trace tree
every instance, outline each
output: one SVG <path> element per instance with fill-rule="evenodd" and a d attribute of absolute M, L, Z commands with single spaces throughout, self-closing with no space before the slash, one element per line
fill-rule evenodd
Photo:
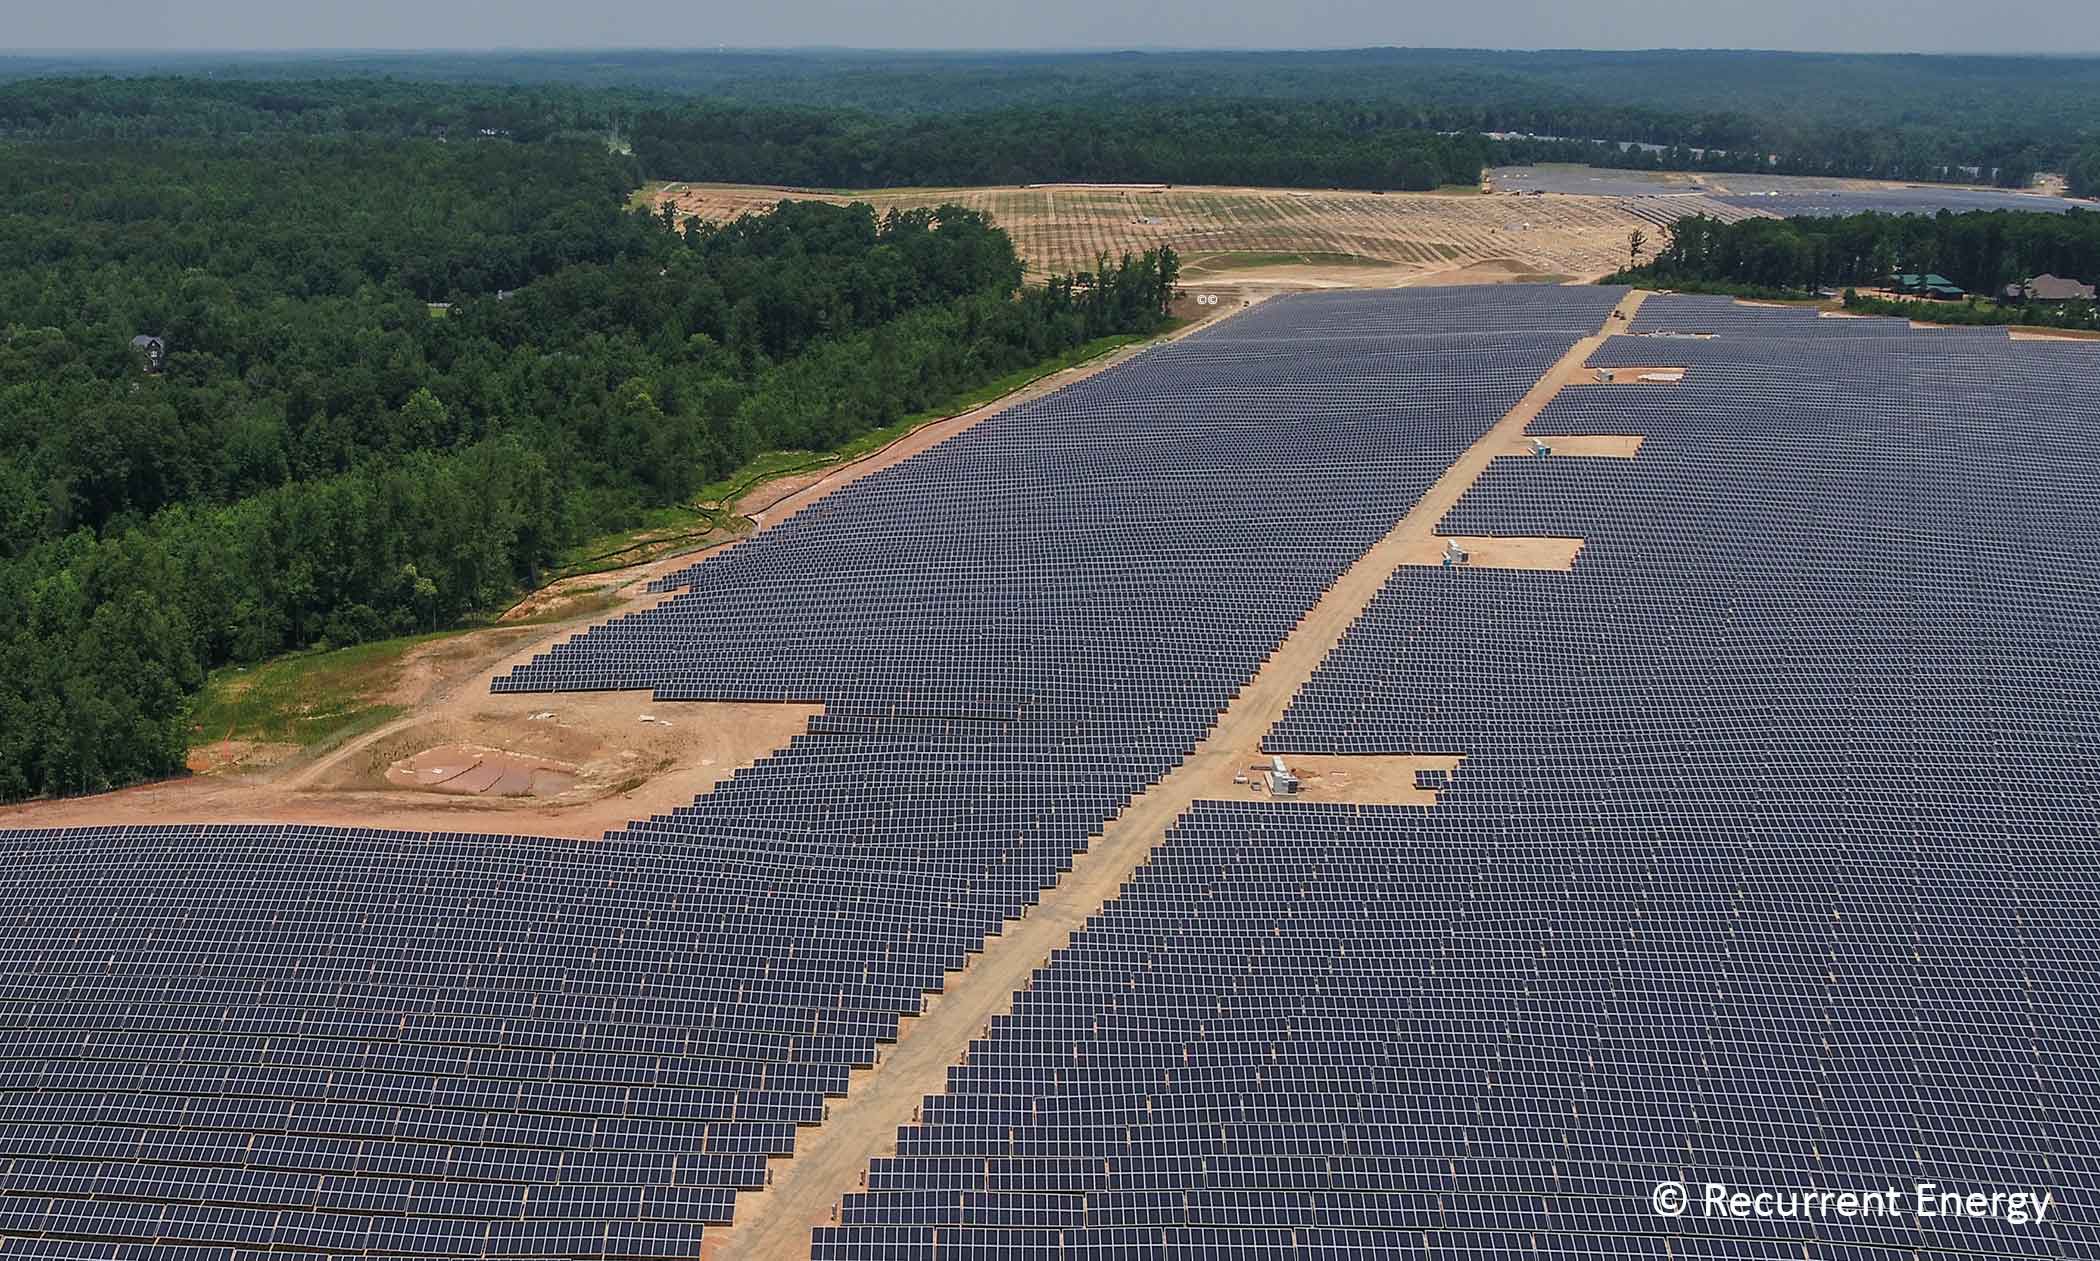
<path fill-rule="evenodd" d="M 421 450 L 442 445 L 447 437 L 449 415 L 443 403 L 426 387 L 418 386 L 400 409 L 400 429 L 397 445 L 404 450 Z"/>
<path fill-rule="evenodd" d="M 1637 227 L 1632 232 L 1629 238 L 1629 270 L 1638 269 L 1642 257 L 1646 251 L 1647 239 L 1645 232 Z"/>
<path fill-rule="evenodd" d="M 2087 146 L 2079 152 L 2067 166 L 2067 190 L 2074 196 L 2091 198 L 2100 196 L 2100 141 Z"/>
<path fill-rule="evenodd" d="M 436 605 L 439 592 L 436 583 L 419 572 L 415 564 L 409 563 L 402 566 L 400 576 L 402 586 L 414 605 L 425 611 L 427 629 L 435 630 Z"/>

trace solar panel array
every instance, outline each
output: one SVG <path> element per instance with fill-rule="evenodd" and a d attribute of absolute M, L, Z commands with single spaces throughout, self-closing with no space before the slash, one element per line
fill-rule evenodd
<path fill-rule="evenodd" d="M 2100 210 L 2100 202 L 2030 192 L 1922 184 L 1897 187 L 1850 188 L 1828 178 L 1734 173 L 1695 177 L 1718 186 L 1714 191 L 1690 191 L 1684 175 L 1660 175 L 1603 168 L 1552 165 L 1536 167 L 1499 167 L 1489 172 L 1493 187 L 1502 192 L 1568 194 L 1622 198 L 1620 209 L 1663 225 L 1695 212 L 1728 221 L 1757 216 L 1781 217 L 1850 215 L 1869 211 L 1892 214 L 1934 214 L 1944 209 L 1957 213 L 1982 210 L 2007 210 L 2064 213 L 2075 209 Z"/>
<path fill-rule="evenodd" d="M 2100 209 L 2094 201 L 2031 193 L 1948 187 L 1918 186 L 1894 189 L 1781 191 L 1713 196 L 1715 201 L 1744 210 L 1757 211 L 1784 218 L 1846 216 L 1871 212 L 1902 215 L 1929 215 L 1941 212 L 2010 211 L 2053 213 Z"/>
<path fill-rule="evenodd" d="M 1630 333 L 1771 338 L 1888 338 L 1914 334 L 1939 337 L 1958 336 L 2005 340 L 2008 332 L 2004 327 L 1983 326 L 1914 328 L 1906 318 L 1822 314 L 1815 306 L 1786 306 L 1743 302 L 1727 296 L 1658 293 L 1646 299 L 1627 329 Z M 1637 343 L 1650 357 L 1661 352 L 1643 343 Z M 1734 352 L 1726 346 L 1717 352 L 1725 358 Z M 1594 359 L 1599 366 L 1618 366 L 1603 359 Z"/>
<path fill-rule="evenodd" d="M 826 710 L 797 741 L 684 809 L 589 842 L 276 827 L 5 833 L 0 998 L 0 1257 L 231 1256 L 240 1251 L 439 1256 L 685 1257 L 848 1080 L 987 935 L 1037 897 L 1123 802 L 1182 758 L 1320 592 L 1624 293 L 1518 287 L 1281 299 L 992 419 L 672 578 L 669 603 L 590 632 L 496 683 L 499 691 L 648 687 L 660 698 L 819 699 Z"/>
<path fill-rule="evenodd" d="M 1396 575 L 1268 736 L 1272 752 L 1466 754 L 1434 808 L 1266 802 L 1203 803 L 997 1021 L 815 1242 L 816 1257 L 1584 1257 L 1932 1259 L 2100 1256 L 2100 668 L 2100 351 L 1906 331 L 1880 340 L 1820 336 L 1823 322 L 1801 336 L 1699 341 L 1700 367 L 1681 386 L 1564 390 L 1532 432 L 1645 434 L 1637 459 L 1499 459 L 1445 519 L 1448 532 L 1583 537 L 1572 572 L 1410 567 Z M 1706 1182 L 1743 1190 L 2048 1191 L 2055 1208 L 2042 1224 L 1954 1217 L 1711 1219 L 1697 1205 Z M 1679 1219 L 1653 1212 L 1650 1193 L 1665 1180 L 1691 1184 L 1695 1208 Z M 1654 362 L 1651 339 L 1612 340 L 1596 361 Z"/>
<path fill-rule="evenodd" d="M 1627 198 L 1617 202 L 1618 210 L 1658 226 L 1667 227 L 1686 217 L 1702 216 L 1726 223 L 1733 223 L 1752 218 L 1766 217 L 1757 212 L 1710 196 L 1674 194 Z"/>

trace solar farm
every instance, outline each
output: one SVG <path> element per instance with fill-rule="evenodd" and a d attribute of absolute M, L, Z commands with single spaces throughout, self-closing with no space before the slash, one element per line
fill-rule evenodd
<path fill-rule="evenodd" d="M 1720 173 L 1656 173 L 1558 165 L 1502 167 L 1491 170 L 1487 180 L 1497 192 L 1557 194 L 1547 202 L 1567 196 L 1617 199 L 1620 210 L 1663 224 L 1698 213 L 1727 222 L 1750 217 L 1845 216 L 1869 212 L 1931 215 L 1939 212 L 2002 211 L 2064 213 L 2074 209 L 2100 210 L 2100 204 L 2090 200 L 2007 189 L 1822 177 Z"/>
<path fill-rule="evenodd" d="M 1099 257 L 1172 245 L 1183 257 L 1189 282 L 1349 287 L 1600 278 L 1625 265 L 1627 236 L 1698 214 L 1727 223 L 1751 218 L 1983 210 L 2100 210 L 2100 204 L 2032 193 L 1785 176 L 1656 174 L 1545 166 L 1495 169 L 1487 177 L 1494 196 L 1457 191 L 1418 193 L 1151 186 L 1056 186 L 895 190 L 831 193 L 718 184 L 674 184 L 655 187 L 643 200 L 715 222 L 769 208 L 784 197 L 867 202 L 882 211 L 952 202 L 988 212 L 1012 235 L 1033 276 L 1089 270 Z"/>
<path fill-rule="evenodd" d="M 8 876 L 0 935 L 0 1259 L 319 1257 L 992 1259 L 1727 1258 L 1733 1261 L 1936 1261 L 2100 1256 L 2100 803 L 2100 489 L 2100 346 L 1607 287 L 1514 285 L 1311 292 L 1273 298 L 973 425 L 657 582 L 662 602 L 602 623 L 487 681 L 494 694 L 634 692 L 665 713 L 692 702 L 819 707 L 789 743 L 679 808 L 588 838 L 232 824 L 0 831 Z M 1903 1191 L 1905 1212 L 1736 1216 L 1705 1211 L 1705 1186 L 1754 1193 Z M 1919 1189 L 2051 1197 L 2038 1219 L 1927 1210 Z"/>
<path fill-rule="evenodd" d="M 865 201 L 882 211 L 951 202 L 988 212 L 1011 234 L 1032 276 L 1090 270 L 1101 253 L 1139 252 L 1169 243 L 1181 254 L 1190 283 L 1230 276 L 1239 281 L 1352 287 L 1399 283 L 1448 284 L 1481 279 L 1554 280 L 1603 276 L 1624 265 L 1628 232 L 1651 223 L 1658 204 L 1678 216 L 1699 212 L 1730 221 L 1756 215 L 1709 199 L 1577 197 L 1522 200 L 1479 195 L 1471 190 L 1425 193 L 1146 186 L 1035 186 L 1031 187 L 889 190 L 821 195 L 840 202 Z M 678 213 L 719 222 L 771 206 L 784 197 L 812 198 L 811 192 L 730 185 L 674 184 L 657 189 L 648 200 L 672 204 Z"/>

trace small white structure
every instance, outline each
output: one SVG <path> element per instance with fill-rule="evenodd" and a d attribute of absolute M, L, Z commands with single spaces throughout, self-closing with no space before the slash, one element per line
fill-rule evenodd
<path fill-rule="evenodd" d="M 1531 451 L 1534 456 L 1550 456 L 1552 452 L 1552 447 L 1540 437 L 1533 436 L 1529 439 Z"/>
<path fill-rule="evenodd" d="M 1300 790 L 1300 781 L 1286 766 L 1279 754 L 1272 757 L 1272 767 L 1264 773 L 1272 795 L 1294 795 Z"/>
<path fill-rule="evenodd" d="M 1596 379 L 1598 383 L 1612 383 L 1615 379 L 1615 373 L 1612 369 L 1606 368 L 1596 369 Z"/>
<path fill-rule="evenodd" d="M 1446 548 L 1442 556 L 1442 565 L 1446 567 L 1464 566 L 1469 562 L 1469 554 L 1453 540 L 1447 540 Z"/>

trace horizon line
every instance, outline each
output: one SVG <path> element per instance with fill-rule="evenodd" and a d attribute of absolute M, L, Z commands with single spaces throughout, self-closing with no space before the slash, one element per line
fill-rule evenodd
<path fill-rule="evenodd" d="M 146 60 L 223 56 L 409 56 L 550 54 L 769 55 L 783 56 L 864 55 L 950 57 L 981 56 L 1079 56 L 1220 54 L 1275 55 L 1393 52 L 1515 54 L 1720 53 L 1808 57 L 1899 57 L 2068 60 L 2100 59 L 2100 49 L 2072 51 L 2034 49 L 1986 51 L 1903 49 L 1801 49 L 1711 46 L 1537 47 L 1438 45 L 1350 44 L 1286 46 L 1248 45 L 1132 45 L 1110 44 L 1027 47 L 896 47 L 837 45 L 702 44 L 671 46 L 607 44 L 423 45 L 421 46 L 203 46 L 176 48 L 105 48 L 71 47 L 17 48 L 0 53 L 0 62 L 41 58 L 121 58 Z"/>

